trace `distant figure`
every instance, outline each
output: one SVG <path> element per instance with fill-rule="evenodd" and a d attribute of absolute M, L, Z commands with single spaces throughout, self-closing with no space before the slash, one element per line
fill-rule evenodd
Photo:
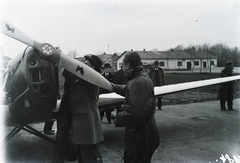
<path fill-rule="evenodd" d="M 155 61 L 153 66 L 149 73 L 149 77 L 151 78 L 154 85 L 155 86 L 160 86 L 165 85 L 165 82 L 164 73 L 162 69 L 159 65 L 159 62 L 157 61 Z M 157 100 L 158 109 L 161 110 L 162 110 L 162 105 L 161 98 L 160 96 Z"/>
<path fill-rule="evenodd" d="M 228 111 L 229 110 L 234 110 L 233 107 L 233 82 L 226 82 L 228 83 L 224 83 L 220 84 L 218 92 L 218 98 L 220 101 L 220 106 L 222 111 L 227 111 L 225 104 L 227 100 Z M 221 71 L 221 77 L 228 77 L 233 75 L 233 65 L 231 61 L 228 61 L 226 64 L 225 68 Z"/>
<path fill-rule="evenodd" d="M 103 68 L 104 70 L 105 71 L 101 74 L 110 82 L 114 81 L 113 80 L 113 74 L 111 72 L 111 68 L 112 68 L 110 64 L 109 63 L 105 63 Z"/>
<path fill-rule="evenodd" d="M 110 72 L 112 67 L 111 66 L 109 63 L 105 63 L 103 68 L 104 72 L 102 74 L 109 82 L 113 82 L 113 74 Z M 107 119 L 107 120 L 110 125 L 111 123 L 111 113 L 113 110 L 113 108 L 109 108 L 105 110 L 100 112 L 101 117 L 101 121 L 103 118 L 105 112 Z M 101 88 L 100 93 L 110 93 L 109 91 Z"/>

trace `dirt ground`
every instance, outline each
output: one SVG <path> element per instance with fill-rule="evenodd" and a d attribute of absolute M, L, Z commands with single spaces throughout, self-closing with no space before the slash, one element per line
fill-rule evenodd
<path fill-rule="evenodd" d="M 234 100 L 234 111 L 220 111 L 219 105 L 219 101 L 212 101 L 195 103 L 178 105 L 167 105 L 163 106 L 163 110 L 157 110 L 155 115 L 160 135 L 160 145 L 155 152 L 152 159 L 152 163 L 176 163 L 210 163 L 223 162 L 224 157 L 226 159 L 225 163 L 238 160 L 233 158 L 238 157 L 240 162 L 240 98 Z M 24 131 L 21 131 L 9 142 L 4 146 L 2 146 L 1 155 L 5 155 L 5 162 L 10 163 L 16 163 L 20 162 L 29 163 L 51 162 L 54 146 L 48 142 L 45 141 Z M 117 128 L 112 124 L 108 124 L 106 119 L 104 118 L 102 123 L 104 131 L 104 137 L 105 141 L 100 146 L 104 163 L 120 163 L 123 155 L 123 142 L 124 128 Z M 43 128 L 43 124 L 37 124 L 32 126 L 41 131 Z M 6 129 L 10 131 L 11 127 Z M 56 138 L 53 134 L 52 138 Z M 67 163 L 71 163 L 70 161 L 66 161 Z M 78 161 L 73 161 L 74 163 Z"/>

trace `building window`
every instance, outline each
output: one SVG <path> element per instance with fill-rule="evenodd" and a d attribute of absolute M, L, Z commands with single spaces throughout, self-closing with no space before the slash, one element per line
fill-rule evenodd
<path fill-rule="evenodd" d="M 211 65 L 214 65 L 214 61 L 211 61 Z"/>
<path fill-rule="evenodd" d="M 159 63 L 161 67 L 164 67 L 165 66 L 164 63 L 165 62 L 161 62 Z"/>
<path fill-rule="evenodd" d="M 199 61 L 194 61 L 194 65 L 197 66 L 199 66 Z"/>
<path fill-rule="evenodd" d="M 177 66 L 182 66 L 182 61 L 178 61 L 177 64 Z"/>

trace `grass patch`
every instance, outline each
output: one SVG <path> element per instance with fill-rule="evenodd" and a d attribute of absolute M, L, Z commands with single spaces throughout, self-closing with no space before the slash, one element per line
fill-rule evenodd
<path fill-rule="evenodd" d="M 165 95 L 162 100 L 163 104 L 163 105 L 178 104 L 183 104 L 197 102 L 209 101 L 213 100 L 217 100 L 217 96 L 219 85 L 211 85 L 213 86 L 208 86 L 191 90 L 175 93 L 169 95 Z M 188 73 L 165 73 L 165 79 L 166 85 L 173 84 L 196 81 L 210 79 L 218 78 L 222 75 L 215 73 Z M 234 85 L 234 98 L 239 98 L 240 96 L 240 86 L 239 82 L 235 82 Z"/>

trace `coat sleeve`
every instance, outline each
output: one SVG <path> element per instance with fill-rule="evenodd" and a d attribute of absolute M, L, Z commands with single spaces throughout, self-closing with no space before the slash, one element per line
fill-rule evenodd
<path fill-rule="evenodd" d="M 127 90 L 127 86 L 125 85 L 120 85 L 117 84 L 113 85 L 113 91 L 122 96 L 125 96 L 126 90 Z"/>
<path fill-rule="evenodd" d="M 123 111 L 118 113 L 116 116 L 116 122 L 122 125 L 126 125 L 133 128 L 142 124 L 143 122 L 144 124 L 144 119 L 149 116 L 148 114 L 150 113 L 148 109 L 150 109 L 153 103 L 153 101 L 150 94 L 154 93 L 152 92 L 150 92 L 145 83 L 137 81 L 130 85 L 129 84 L 129 89 L 127 89 L 128 99 L 126 99 L 126 103 L 127 104 L 123 105 Z"/>

